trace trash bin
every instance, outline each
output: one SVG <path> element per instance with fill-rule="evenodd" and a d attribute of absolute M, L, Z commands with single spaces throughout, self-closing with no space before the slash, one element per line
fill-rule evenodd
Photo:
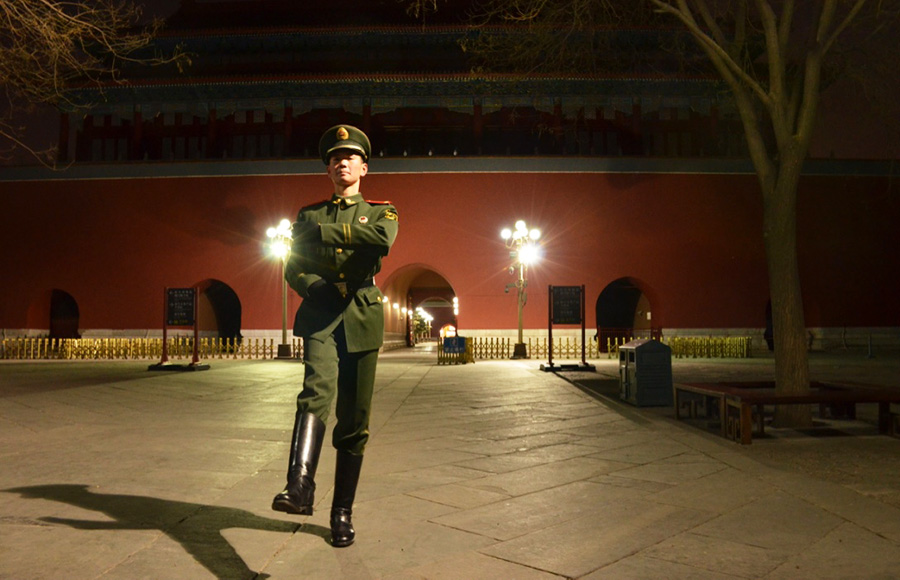
<path fill-rule="evenodd" d="M 619 347 L 620 399 L 637 406 L 673 406 L 673 382 L 671 366 L 671 348 L 653 339 L 641 339 L 631 341 Z"/>

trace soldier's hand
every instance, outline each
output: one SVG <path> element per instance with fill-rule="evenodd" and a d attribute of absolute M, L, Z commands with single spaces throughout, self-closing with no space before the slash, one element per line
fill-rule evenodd
<path fill-rule="evenodd" d="M 299 243 L 311 243 L 320 240 L 320 229 L 318 224 L 314 222 L 304 221 L 292 223 L 292 241 Z"/>
<path fill-rule="evenodd" d="M 342 296 L 339 290 L 332 284 L 320 279 L 309 286 L 308 291 L 309 298 L 320 308 L 327 311 L 336 313 L 341 312 L 345 309 L 348 304 L 348 300 Z"/>

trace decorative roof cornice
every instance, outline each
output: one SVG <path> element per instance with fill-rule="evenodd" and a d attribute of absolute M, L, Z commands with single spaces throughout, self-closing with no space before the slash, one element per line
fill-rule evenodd
<path fill-rule="evenodd" d="M 356 27 L 293 27 L 287 26 L 270 28 L 246 28 L 238 27 L 180 30 L 164 29 L 157 34 L 157 39 L 183 39 L 213 37 L 247 37 L 308 36 L 335 36 L 380 34 L 399 35 L 445 35 L 449 34 L 463 35 L 476 29 L 468 26 L 430 26 L 426 28 L 419 26 L 378 26 Z"/>
<path fill-rule="evenodd" d="M 220 77 L 142 80 L 100 87 L 81 87 L 73 92 L 77 101 L 93 104 L 102 99 L 107 105 L 147 102 L 166 102 L 181 103 L 255 99 L 259 100 L 345 98 L 372 99 L 382 98 L 433 99 L 457 97 L 528 96 L 549 98 L 568 97 L 597 97 L 654 95 L 710 98 L 716 95 L 718 84 L 713 78 L 693 77 L 624 75 L 620 76 L 532 75 L 527 77 L 511 74 L 456 74 L 400 73 L 375 75 L 360 74 L 277 76 L 252 78 L 238 77 Z"/>

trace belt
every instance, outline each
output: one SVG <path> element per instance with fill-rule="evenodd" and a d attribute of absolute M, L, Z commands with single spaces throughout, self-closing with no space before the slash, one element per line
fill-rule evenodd
<path fill-rule="evenodd" d="M 362 281 L 362 282 L 357 285 L 346 282 L 334 282 L 332 283 L 338 290 L 344 298 L 360 289 L 371 287 L 375 285 L 373 277 Z"/>

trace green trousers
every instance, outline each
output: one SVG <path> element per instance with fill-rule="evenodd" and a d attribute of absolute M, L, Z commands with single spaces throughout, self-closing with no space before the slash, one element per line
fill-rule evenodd
<path fill-rule="evenodd" d="M 304 353 L 305 371 L 303 388 L 297 399 L 297 411 L 311 413 L 327 424 L 332 402 L 337 395 L 335 408 L 336 424 L 333 430 L 332 441 L 335 449 L 357 455 L 362 455 L 369 437 L 369 423 L 378 351 L 348 352 L 343 322 L 331 332 L 304 337 Z"/>

